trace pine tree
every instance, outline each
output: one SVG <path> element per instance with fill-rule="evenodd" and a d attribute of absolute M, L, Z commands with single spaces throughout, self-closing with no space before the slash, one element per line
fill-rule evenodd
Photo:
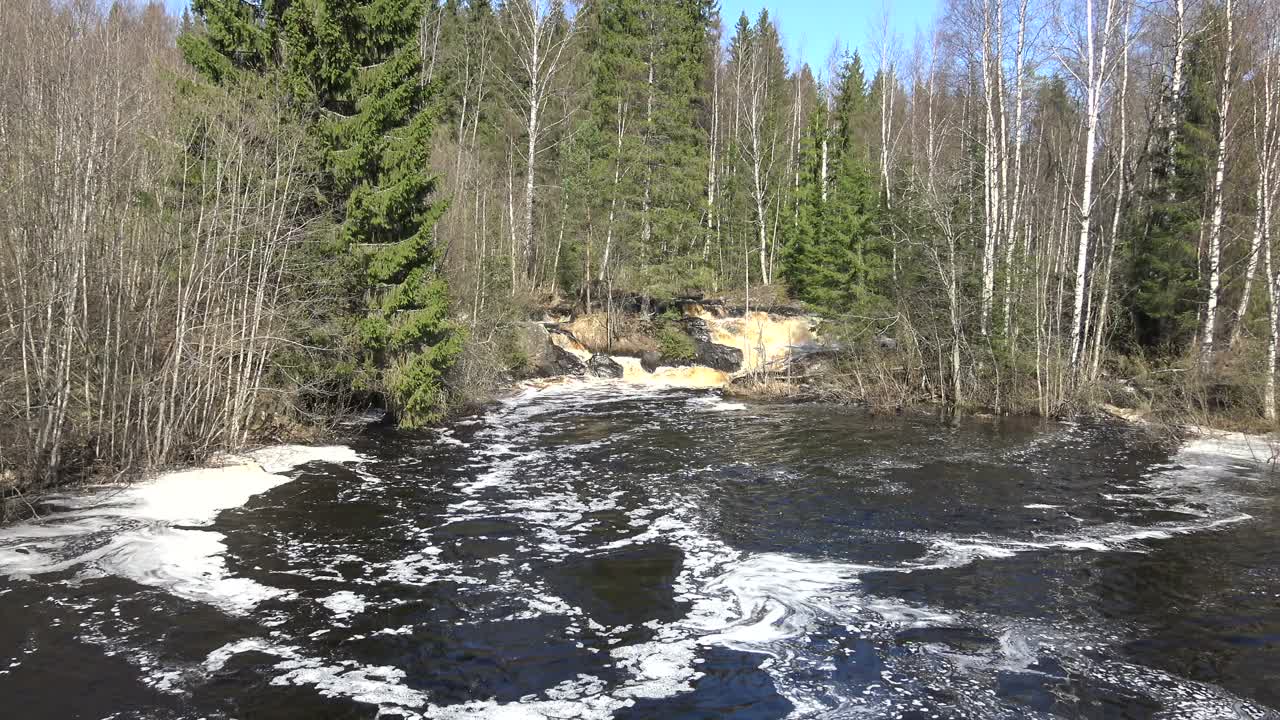
<path fill-rule="evenodd" d="M 382 395 L 402 425 L 413 427 L 437 420 L 445 410 L 444 374 L 460 350 L 461 334 L 448 319 L 449 302 L 445 282 L 437 271 L 434 228 L 446 204 L 431 200 L 439 180 L 427 170 L 435 111 L 431 103 L 438 86 L 423 84 L 418 43 L 419 24 L 423 9 L 421 0 L 377 0 L 355 3 L 344 0 L 297 0 L 284 16 L 290 86 L 303 105 L 316 108 L 314 124 L 321 160 L 323 203 L 332 209 L 338 245 L 353 254 L 363 269 L 365 305 L 355 326 L 356 340 L 364 355 L 361 370 L 356 377 L 357 387 Z"/>

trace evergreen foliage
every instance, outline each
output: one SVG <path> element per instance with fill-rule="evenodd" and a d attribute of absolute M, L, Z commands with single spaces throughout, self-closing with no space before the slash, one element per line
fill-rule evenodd
<path fill-rule="evenodd" d="M 324 289 L 308 322 L 293 329 L 303 345 L 328 349 L 328 358 L 299 357 L 302 386 L 324 395 L 382 397 L 404 426 L 418 426 L 438 419 L 445 409 L 444 374 L 460 349 L 461 337 L 448 318 L 449 302 L 444 279 L 438 271 L 434 231 L 446 204 L 433 200 L 439 181 L 428 169 L 438 86 L 423 84 L 418 37 L 424 8 L 422 0 L 268 0 L 260 4 L 233 0 L 195 0 L 194 19 L 179 41 L 185 57 L 209 83 L 226 84 L 265 78 L 264 91 L 280 93 L 281 106 L 306 123 L 318 196 L 312 200 L 316 234 L 326 237 L 311 265 L 311 283 Z"/>
<path fill-rule="evenodd" d="M 1187 78 L 1177 106 L 1181 111 L 1171 148 L 1166 141 L 1152 144 L 1152 183 L 1144 203 L 1139 206 L 1141 214 L 1130 219 L 1128 231 L 1132 237 L 1127 280 L 1132 289 L 1130 307 L 1134 329 L 1133 341 L 1146 350 L 1177 351 L 1195 336 L 1202 293 L 1198 263 L 1198 249 L 1216 146 L 1214 125 L 1218 113 L 1214 79 L 1213 34 L 1206 33 L 1195 36 L 1187 55 Z"/>
<path fill-rule="evenodd" d="M 460 350 L 461 336 L 448 318 L 449 302 L 445 282 L 437 271 L 434 229 L 447 205 L 432 199 L 439 181 L 427 168 L 437 110 L 430 104 L 437 87 L 423 84 L 418 35 L 423 8 L 421 0 L 375 0 L 363 4 L 337 0 L 299 0 L 284 15 L 290 84 L 296 96 L 316 110 L 315 126 L 320 150 L 323 200 L 333 211 L 339 246 L 352 252 L 362 261 L 367 287 L 366 308 L 356 324 L 358 345 L 363 351 L 362 367 L 356 378 L 358 386 L 383 395 L 403 426 L 414 427 L 438 420 L 445 410 L 444 374 Z"/>
<path fill-rule="evenodd" d="M 707 157 L 707 129 L 700 123 L 704 102 L 703 79 L 708 38 L 708 26 L 713 3 L 708 0 L 662 0 L 645 4 L 649 31 L 644 35 L 654 80 L 647 89 L 652 106 L 644 132 L 644 159 L 651 198 L 652 247 L 645 250 L 641 276 L 644 291 L 661 295 L 677 294 L 703 285 L 707 277 L 697 271 L 702 262 L 699 230 L 702 226 Z"/>
<path fill-rule="evenodd" d="M 637 292 L 654 295 L 672 295 L 707 284 L 702 247 L 707 169 L 706 66 L 713 3 L 708 0 L 606 0 L 584 4 L 576 20 L 588 73 L 584 111 L 574 135 L 575 184 L 597 190 L 590 198 L 592 225 L 586 229 L 597 243 L 612 232 L 611 263 L 626 258 L 624 282 Z"/>
<path fill-rule="evenodd" d="M 806 130 L 800 164 L 801 176 L 795 221 L 787 235 L 782 274 L 793 296 L 826 313 L 836 314 L 865 309 L 881 301 L 881 286 L 888 266 L 883 239 L 878 236 L 879 207 L 875 182 L 858 142 L 857 130 L 865 121 L 868 108 L 860 61 L 856 55 L 845 62 L 831 116 L 821 107 L 813 112 Z M 827 174 L 824 178 L 821 153 L 824 138 L 830 144 Z"/>
<path fill-rule="evenodd" d="M 177 42 L 185 60 L 208 80 L 216 84 L 227 84 L 238 74 L 246 71 L 261 74 L 272 70 L 277 64 L 276 44 L 283 14 L 291 0 L 265 0 L 259 4 L 242 0 L 193 0 Z"/>

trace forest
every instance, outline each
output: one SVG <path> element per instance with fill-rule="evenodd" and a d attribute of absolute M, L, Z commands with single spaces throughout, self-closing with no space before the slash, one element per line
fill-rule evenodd
<path fill-rule="evenodd" d="M 177 18 L 158 3 L 6 0 L 0 13 L 0 494 L 18 498 L 79 477 L 112 477 L 201 460 L 218 451 L 327 426 L 352 409 L 384 405 L 404 428 L 424 427 L 489 396 L 519 362 L 512 327 L 552 309 L 652 319 L 672 298 L 723 297 L 749 307 L 793 305 L 819 315 L 842 355 L 831 383 L 857 383 L 866 399 L 1002 413 L 1071 414 L 1099 403 L 1146 404 L 1181 413 L 1223 413 L 1267 428 L 1275 424 L 1280 284 L 1273 209 L 1280 195 L 1280 3 L 1255 0 L 946 0 L 934 24 L 905 39 L 893 33 L 889 15 L 848 35 L 869 37 L 869 52 L 834 46 L 822 68 L 789 57 L 783 28 L 768 12 L 725 18 L 714 0 L 196 0 Z"/>

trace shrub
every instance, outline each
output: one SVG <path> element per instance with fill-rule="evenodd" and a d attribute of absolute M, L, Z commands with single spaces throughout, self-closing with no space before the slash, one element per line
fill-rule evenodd
<path fill-rule="evenodd" d="M 697 355 L 697 347 L 693 340 L 684 331 L 674 324 L 664 323 L 658 327 L 657 335 L 659 351 L 664 360 L 676 362 L 688 362 L 694 360 Z"/>

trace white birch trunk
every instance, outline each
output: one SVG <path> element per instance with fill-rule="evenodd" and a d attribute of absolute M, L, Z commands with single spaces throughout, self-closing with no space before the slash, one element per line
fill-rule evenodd
<path fill-rule="evenodd" d="M 1088 280 L 1087 274 L 1093 204 L 1094 167 L 1097 148 L 1097 132 L 1107 74 L 1107 56 L 1115 20 L 1117 0 L 1108 0 L 1101 43 L 1098 41 L 1093 14 L 1094 0 L 1086 0 L 1086 45 L 1085 50 L 1087 66 L 1086 93 L 1086 135 L 1083 161 L 1084 165 L 1079 208 L 1080 217 L 1074 281 L 1074 298 L 1069 356 L 1071 367 L 1078 367 L 1087 321 L 1084 311 Z"/>
<path fill-rule="evenodd" d="M 1205 310 L 1204 323 L 1200 345 L 1200 357 L 1202 364 L 1209 364 L 1213 358 L 1217 325 L 1218 296 L 1221 279 L 1221 240 L 1224 209 L 1224 183 L 1227 143 L 1229 134 L 1228 124 L 1232 94 L 1232 67 L 1235 41 L 1233 34 L 1233 0 L 1225 0 L 1226 37 L 1226 53 L 1219 93 L 1218 137 L 1213 196 L 1213 211 L 1208 236 L 1208 293 Z"/>
<path fill-rule="evenodd" d="M 1005 283 L 1003 305 L 1003 314 L 1006 336 L 1011 337 L 1013 333 L 1012 302 L 1014 287 L 1014 253 L 1017 242 L 1016 228 L 1020 222 L 1022 194 L 1022 154 L 1024 142 L 1023 121 L 1024 89 L 1025 38 L 1029 0 L 1021 0 L 1019 7 L 1018 24 L 1018 34 L 1015 53 L 1015 86 L 1013 172 L 1013 186 L 1010 211 L 1008 215 L 1010 219 L 1005 229 Z"/>
<path fill-rule="evenodd" d="M 718 46 L 715 55 L 715 65 L 712 70 L 712 99 L 711 108 L 712 112 L 709 148 L 707 190 L 706 223 L 702 253 L 702 258 L 704 262 L 709 258 L 711 240 L 715 226 L 717 194 L 717 174 L 720 126 L 720 95 L 719 91 L 720 69 L 719 65 L 720 61 Z"/>
<path fill-rule="evenodd" d="M 1167 139 L 1168 165 L 1170 174 L 1176 172 L 1174 157 L 1178 126 L 1181 113 L 1181 101 L 1187 38 L 1186 21 L 1186 0 L 1175 0 L 1175 43 L 1173 71 L 1170 89 Z"/>
<path fill-rule="evenodd" d="M 996 90 L 995 72 L 1000 58 L 992 58 L 993 32 L 992 0 L 984 0 L 983 10 L 982 49 L 984 108 L 984 151 L 983 155 L 984 199 L 984 227 L 981 275 L 979 333 L 985 337 L 989 333 L 994 287 L 995 255 L 998 233 L 1000 197 L 997 179 L 997 135 L 995 121 L 995 106 L 999 102 Z M 999 32 L 999 28 L 994 28 L 994 32 Z"/>
<path fill-rule="evenodd" d="M 825 204 L 828 198 L 828 173 L 829 151 L 830 119 L 832 97 L 832 91 L 829 89 L 826 93 L 826 109 L 827 113 L 824 122 L 824 129 L 822 138 L 821 153 L 821 176 L 820 180 L 821 190 L 821 200 Z"/>
<path fill-rule="evenodd" d="M 1122 47 L 1122 77 L 1118 100 L 1119 110 L 1119 128 L 1120 142 L 1117 175 L 1117 187 L 1103 276 L 1101 297 L 1096 314 L 1089 375 L 1092 380 L 1099 376 L 1103 348 L 1106 338 L 1106 331 L 1116 246 L 1119 238 L 1119 230 L 1124 207 L 1128 180 L 1127 167 L 1128 143 L 1127 110 L 1127 100 L 1129 73 L 1129 47 L 1128 40 L 1129 12 L 1126 8 L 1124 31 L 1126 41 Z"/>

